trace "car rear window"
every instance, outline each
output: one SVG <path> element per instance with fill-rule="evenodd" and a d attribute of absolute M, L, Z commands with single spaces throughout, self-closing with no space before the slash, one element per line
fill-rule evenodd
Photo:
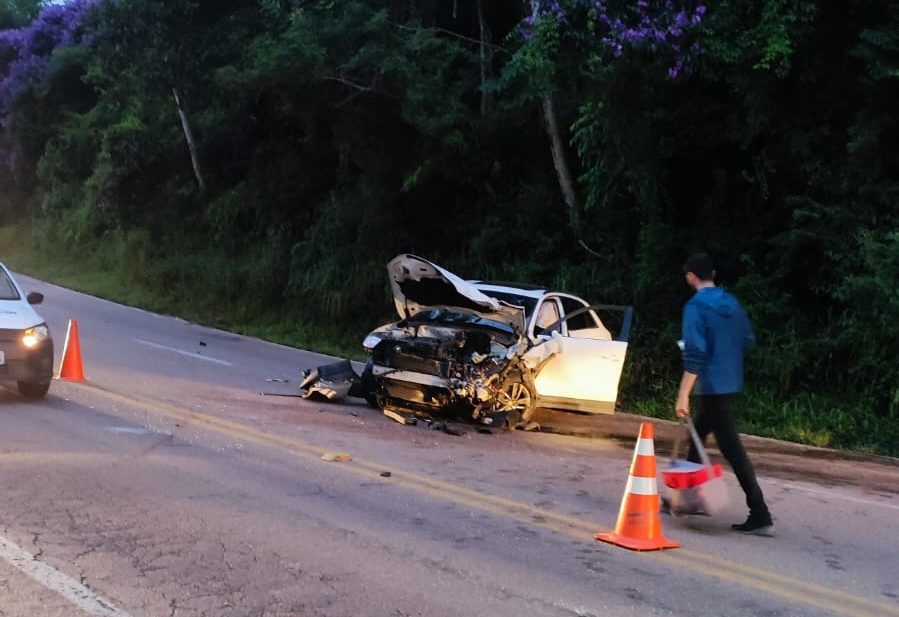
<path fill-rule="evenodd" d="M 6 272 L 0 269 L 0 300 L 19 300 L 20 298 L 18 292 Z"/>

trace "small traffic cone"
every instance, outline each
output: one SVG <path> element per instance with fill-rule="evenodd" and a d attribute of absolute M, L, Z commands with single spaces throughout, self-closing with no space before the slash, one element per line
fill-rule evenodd
<path fill-rule="evenodd" d="M 85 381 L 81 356 L 80 345 L 78 335 L 78 327 L 76 319 L 69 320 L 62 361 L 59 372 L 58 379 L 70 381 L 81 382 Z"/>
<path fill-rule="evenodd" d="M 654 450 L 654 431 L 652 423 L 644 422 L 641 426 L 639 437 L 635 449 L 627 485 L 623 496 L 617 523 L 614 533 L 597 533 L 595 539 L 638 551 L 646 551 L 680 547 L 679 543 L 665 538 L 662 533 L 659 509 L 660 504 L 657 486 L 656 464 Z"/>

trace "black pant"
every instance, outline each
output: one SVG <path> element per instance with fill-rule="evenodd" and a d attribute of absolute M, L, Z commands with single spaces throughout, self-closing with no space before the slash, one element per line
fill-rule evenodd
<path fill-rule="evenodd" d="M 703 444 L 709 432 L 713 433 L 721 453 L 731 466 L 746 496 L 746 502 L 753 518 L 771 518 L 752 465 L 747 455 L 737 431 L 733 410 L 736 395 L 732 394 L 723 395 L 701 395 L 697 397 L 699 410 L 693 416 L 694 425 Z M 701 463 L 695 445 L 691 444 L 688 460 Z"/>

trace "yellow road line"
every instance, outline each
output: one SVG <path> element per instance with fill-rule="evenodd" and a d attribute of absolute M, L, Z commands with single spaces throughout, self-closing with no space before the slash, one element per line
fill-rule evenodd
<path fill-rule="evenodd" d="M 751 566 L 739 564 L 716 556 L 685 549 L 673 551 L 646 553 L 646 557 L 666 566 L 695 572 L 790 601 L 850 617 L 899 617 L 899 607 Z M 391 485 L 397 484 L 420 493 L 529 525 L 541 527 L 569 537 L 589 542 L 594 534 L 608 529 L 576 517 L 541 509 L 530 505 L 395 468 L 354 458 L 353 463 L 339 466 L 340 470 L 372 479 L 379 479 L 381 472 L 390 471 L 392 479 Z M 324 448 L 296 438 L 273 434 L 236 422 L 149 399 L 140 399 L 118 393 L 88 382 L 81 385 L 123 405 L 135 406 L 184 423 L 189 423 L 265 447 L 275 447 L 307 460 L 319 460 Z"/>

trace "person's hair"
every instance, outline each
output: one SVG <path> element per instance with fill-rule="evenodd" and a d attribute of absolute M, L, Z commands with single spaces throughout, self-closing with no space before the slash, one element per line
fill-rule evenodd
<path fill-rule="evenodd" d="M 714 279 L 715 273 L 715 269 L 713 260 L 710 255 L 704 252 L 692 254 L 685 262 L 683 267 L 684 273 L 692 273 L 698 277 L 701 281 L 710 281 Z"/>

